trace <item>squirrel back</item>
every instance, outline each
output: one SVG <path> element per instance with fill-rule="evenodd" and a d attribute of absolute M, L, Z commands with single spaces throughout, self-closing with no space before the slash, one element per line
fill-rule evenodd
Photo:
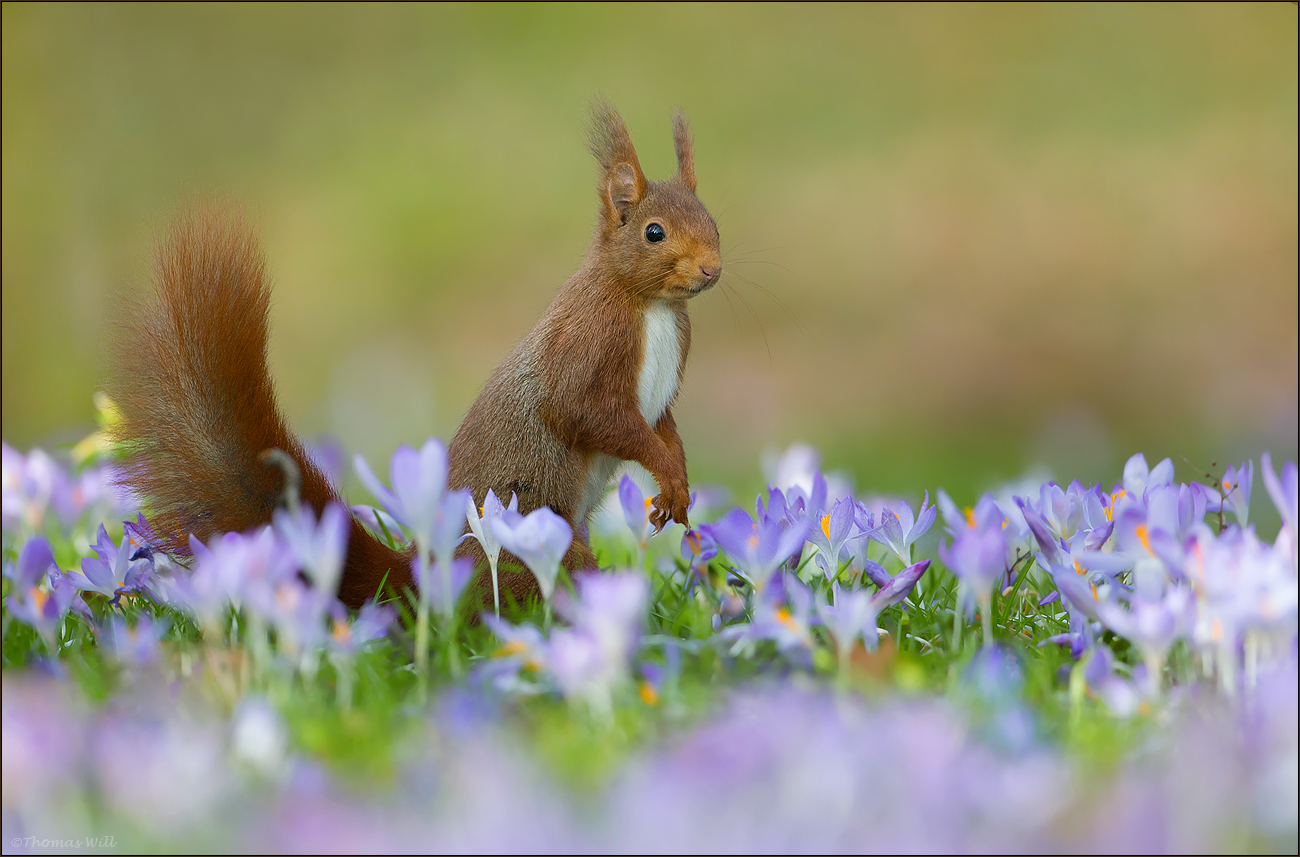
<path fill-rule="evenodd" d="M 292 458 L 301 474 L 300 499 L 319 512 L 339 494 L 307 454 L 280 414 L 266 359 L 269 296 L 265 260 L 253 234 L 238 215 L 215 206 L 184 213 L 158 250 L 155 274 L 158 301 L 136 307 L 119 342 L 115 378 L 109 389 L 121 415 L 113 434 L 125 453 L 120 478 L 149 501 L 150 523 L 166 552 L 187 556 L 189 534 L 206 541 L 217 532 L 242 531 L 267 522 L 284 497 L 286 472 L 261 458 L 263 451 L 279 448 Z M 352 607 L 373 596 L 386 572 L 397 590 L 410 583 L 409 557 L 380 544 L 353 518 L 340 598 Z"/>

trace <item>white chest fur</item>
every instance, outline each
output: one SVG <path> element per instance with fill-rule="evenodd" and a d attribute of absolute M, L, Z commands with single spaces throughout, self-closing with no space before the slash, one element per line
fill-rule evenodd
<path fill-rule="evenodd" d="M 681 354 L 676 311 L 663 302 L 654 302 L 646 312 L 644 320 L 644 350 L 638 377 L 638 403 L 640 411 L 651 427 L 655 425 L 677 391 Z"/>

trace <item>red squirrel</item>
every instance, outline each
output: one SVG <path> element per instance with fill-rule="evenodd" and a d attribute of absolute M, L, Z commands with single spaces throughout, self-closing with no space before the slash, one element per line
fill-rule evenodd
<path fill-rule="evenodd" d="M 660 486 L 651 520 L 686 524 L 689 495 L 684 450 L 671 413 L 691 341 L 686 301 L 714 285 L 721 274 L 718 230 L 697 196 L 691 133 L 680 110 L 672 122 L 678 173 L 664 182 L 647 182 L 624 122 L 613 107 L 599 102 L 593 110 L 589 145 L 600 166 L 598 223 L 582 266 L 563 286 L 534 328 L 494 372 L 449 445 L 449 487 L 469 489 L 480 506 L 490 488 L 502 499 L 517 494 L 521 514 L 546 505 L 569 521 L 576 535 L 563 563 L 570 572 L 597 566 L 584 527 L 620 461 L 636 461 L 646 467 Z M 157 304 L 136 310 L 117 346 L 118 371 L 110 389 L 121 416 L 114 433 L 125 454 L 120 478 L 148 500 L 151 522 L 164 550 L 184 556 L 191 533 L 205 541 L 218 532 L 243 530 L 267 522 L 284 495 L 286 475 L 262 455 L 278 447 L 291 457 L 301 472 L 300 499 L 319 511 L 339 494 L 307 455 L 279 412 L 266 362 L 269 292 L 264 257 L 251 231 L 238 217 L 211 207 L 183 215 L 157 253 Z M 384 578 L 398 591 L 412 586 L 411 549 L 396 551 L 381 543 L 353 519 L 339 598 L 354 608 L 375 595 Z M 519 601 L 537 591 L 530 574 L 502 574 L 502 586 Z M 461 553 L 483 559 L 476 541 L 467 539 Z M 475 589 L 491 591 L 481 573 Z"/>

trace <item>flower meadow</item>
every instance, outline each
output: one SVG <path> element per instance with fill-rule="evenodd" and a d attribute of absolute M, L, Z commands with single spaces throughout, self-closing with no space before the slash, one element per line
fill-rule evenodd
<path fill-rule="evenodd" d="M 805 447 L 793 447 L 768 470 L 769 484 L 752 505 L 730 506 L 721 490 L 701 488 L 692 499 L 691 526 L 654 530 L 649 485 L 623 475 L 593 520 L 589 537 L 605 571 L 569 576 L 559 565 L 574 533 L 548 508 L 521 515 L 515 499 L 489 495 L 482 506 L 447 486 L 446 450 L 437 439 L 393 453 L 386 484 L 360 456 L 352 465 L 377 505 L 301 507 L 291 491 L 266 528 L 197 540 L 183 558 L 156 550 L 147 508 L 114 481 L 113 452 L 98 433 L 60 457 L 3 446 L 3 829 L 5 850 L 302 851 L 816 851 L 1295 851 L 1297 840 L 1297 465 L 1262 457 L 1180 484 L 1171 461 L 1132 456 L 1112 485 L 1030 483 L 994 490 L 964 508 L 937 487 L 920 501 L 855 495 Z M 336 601 L 351 514 L 390 544 L 414 543 L 413 592 L 383 588 L 358 612 Z M 496 581 L 508 554 L 523 561 L 544 597 L 518 605 Z M 485 547 L 493 594 L 480 604 L 456 545 L 472 537 Z M 1252 503 L 1276 506 L 1281 531 L 1264 540 L 1251 522 Z M 325 446 L 312 454 L 337 479 L 346 457 Z"/>

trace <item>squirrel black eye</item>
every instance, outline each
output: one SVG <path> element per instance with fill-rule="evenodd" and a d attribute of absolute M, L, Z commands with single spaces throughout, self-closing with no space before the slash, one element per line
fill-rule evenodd
<path fill-rule="evenodd" d="M 662 226 L 658 223 L 651 222 L 646 228 L 645 235 L 648 242 L 655 243 L 665 240 L 666 234 Z"/>

